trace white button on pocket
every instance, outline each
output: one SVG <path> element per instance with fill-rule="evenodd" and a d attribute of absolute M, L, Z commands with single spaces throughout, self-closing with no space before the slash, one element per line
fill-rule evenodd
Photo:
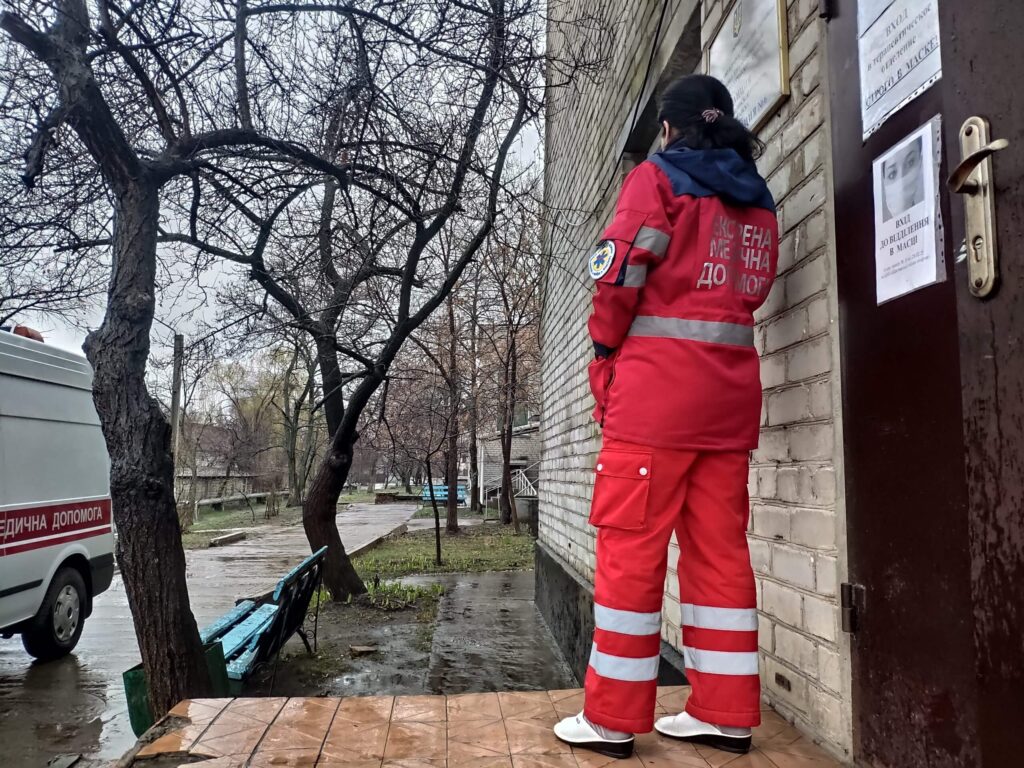
<path fill-rule="evenodd" d="M 603 470 L 603 464 L 598 464 L 596 468 L 599 472 Z"/>
<path fill-rule="evenodd" d="M 641 467 L 639 471 L 640 475 L 645 477 L 648 473 L 648 469 L 645 467 Z"/>

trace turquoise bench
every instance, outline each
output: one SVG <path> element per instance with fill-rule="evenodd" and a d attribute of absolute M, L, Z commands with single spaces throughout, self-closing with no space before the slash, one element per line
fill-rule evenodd
<path fill-rule="evenodd" d="M 323 561 L 326 551 L 326 546 L 309 556 L 280 580 L 273 591 L 260 596 L 242 600 L 231 610 L 203 629 L 200 634 L 204 644 L 220 641 L 222 648 L 228 679 L 242 683 L 261 665 L 273 660 L 276 676 L 276 663 L 281 649 L 293 634 L 298 634 L 310 654 L 315 649 L 319 610 L 319 600 L 317 604 L 312 647 L 304 625 L 311 600 L 321 586 Z"/>
<path fill-rule="evenodd" d="M 447 502 L 448 496 L 448 485 L 433 485 L 434 495 L 434 499 L 438 502 Z M 465 485 L 457 485 L 457 501 L 459 505 L 465 505 L 467 493 Z M 425 503 L 431 503 L 431 498 L 430 485 L 424 483 L 421 493 L 421 501 Z"/>

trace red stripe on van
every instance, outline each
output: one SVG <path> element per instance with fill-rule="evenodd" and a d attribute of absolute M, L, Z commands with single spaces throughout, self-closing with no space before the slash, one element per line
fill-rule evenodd
<path fill-rule="evenodd" d="M 10 552 L 18 543 L 58 534 L 65 534 L 105 525 L 109 528 L 111 524 L 111 502 L 109 498 L 100 500 L 65 502 L 61 504 L 9 510 L 0 513 L 0 544 Z M 90 536 L 99 534 L 90 532 Z"/>
<path fill-rule="evenodd" d="M 4 545 L 3 550 L 3 554 L 7 556 L 38 549 L 61 545 L 80 540 L 98 536 L 103 536 L 111 533 L 112 527 L 108 525 L 102 529 L 98 530 L 72 533 L 50 539 L 22 544 Z"/>

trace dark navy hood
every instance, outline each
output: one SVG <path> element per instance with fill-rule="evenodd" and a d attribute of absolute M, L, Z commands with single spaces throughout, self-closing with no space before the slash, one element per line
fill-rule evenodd
<path fill-rule="evenodd" d="M 754 162 L 745 160 L 734 149 L 690 149 L 678 142 L 652 156 L 650 160 L 665 172 L 671 183 L 675 195 L 691 195 L 697 197 L 717 196 L 727 203 L 738 206 L 763 208 L 775 212 L 775 203 L 766 183 L 759 173 Z"/>

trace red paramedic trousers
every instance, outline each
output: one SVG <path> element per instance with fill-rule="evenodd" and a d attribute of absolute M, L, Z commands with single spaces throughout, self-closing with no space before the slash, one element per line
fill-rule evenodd
<path fill-rule="evenodd" d="M 585 682 L 585 716 L 593 723 L 624 732 L 641 733 L 652 731 L 660 651 L 661 613 L 670 537 L 674 530 L 681 551 L 678 567 L 685 666 L 692 691 L 685 710 L 702 721 L 736 728 L 760 725 L 760 693 L 758 672 L 756 594 L 746 537 L 749 516 L 747 452 L 702 452 L 654 448 L 606 438 L 598 459 L 590 521 L 597 529 L 594 643 Z"/>

